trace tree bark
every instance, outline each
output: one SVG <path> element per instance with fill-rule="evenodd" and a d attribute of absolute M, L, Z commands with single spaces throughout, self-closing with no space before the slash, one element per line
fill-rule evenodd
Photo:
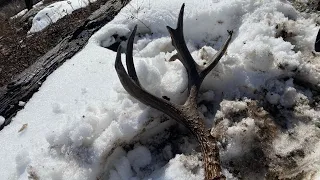
<path fill-rule="evenodd" d="M 73 56 L 84 47 L 91 36 L 103 26 L 114 18 L 118 13 L 129 1 L 122 2 L 119 0 L 110 0 L 98 10 L 97 10 L 78 28 L 71 34 L 65 38 L 56 46 L 41 57 L 31 66 L 20 74 L 11 82 L 7 85 L 0 88 L 0 116 L 5 117 L 5 122 L 0 125 L 0 131 L 11 122 L 11 118 L 22 108 L 19 104 L 19 101 L 27 102 L 51 73 L 61 66 L 65 61 Z"/>

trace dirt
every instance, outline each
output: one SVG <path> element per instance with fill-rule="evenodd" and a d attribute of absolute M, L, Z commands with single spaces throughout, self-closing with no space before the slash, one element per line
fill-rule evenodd
<path fill-rule="evenodd" d="M 52 24 L 47 28 L 40 32 L 28 35 L 27 32 L 30 28 L 30 24 L 23 23 L 19 22 L 19 19 L 12 20 L 7 18 L 0 20 L 0 41 L 0 87 L 1 87 L 7 84 L 17 75 L 34 63 L 39 57 L 43 56 L 46 52 L 54 47 L 65 37 L 70 34 L 78 27 L 84 23 L 87 18 L 91 15 L 91 13 L 98 9 L 101 5 L 105 4 L 109 0 L 99 0 L 89 6 L 75 11 L 70 15 L 66 16 L 55 23 Z"/>
<path fill-rule="evenodd" d="M 305 2 L 298 0 L 289 0 L 296 9 L 297 10 L 301 12 L 312 13 L 318 13 L 316 12 L 320 11 L 320 1 L 318 0 L 309 0 L 306 2 Z"/>

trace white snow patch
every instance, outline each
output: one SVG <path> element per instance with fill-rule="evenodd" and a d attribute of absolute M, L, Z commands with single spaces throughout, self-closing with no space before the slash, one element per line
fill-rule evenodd
<path fill-rule="evenodd" d="M 22 101 L 20 101 L 19 100 L 18 105 L 23 107 L 26 103 Z"/>
<path fill-rule="evenodd" d="M 55 23 L 57 21 L 63 17 L 67 15 L 80 8 L 86 7 L 87 6 L 91 3 L 97 1 L 95 0 L 66 0 L 62 1 L 59 1 L 49 5 L 38 12 L 34 17 L 32 22 L 32 26 L 28 33 L 32 33 L 41 31 L 42 30 L 51 24 Z"/>
<path fill-rule="evenodd" d="M 231 113 L 235 113 L 240 111 L 246 109 L 247 105 L 247 103 L 246 102 L 238 101 L 237 102 L 231 101 L 225 101 L 221 102 L 221 111 L 225 114 Z"/>
<path fill-rule="evenodd" d="M 1 125 L 5 122 L 5 118 L 1 116 L 0 117 L 0 125 Z"/>
<path fill-rule="evenodd" d="M 146 179 L 163 180 L 183 180 L 187 179 L 190 180 L 194 180 L 203 179 L 204 175 L 204 172 L 202 168 L 200 168 L 201 163 L 199 163 L 198 157 L 181 155 L 176 155 L 175 158 L 171 159 L 168 164 L 164 167 L 156 171 L 149 177 Z"/>
<path fill-rule="evenodd" d="M 137 172 L 141 171 L 140 170 L 140 168 L 142 168 L 146 166 L 151 163 L 151 159 L 152 159 L 150 151 L 145 147 L 143 146 L 139 146 L 134 149 L 128 152 L 128 158 L 133 167 L 133 169 Z"/>
<path fill-rule="evenodd" d="M 237 155 L 238 156 L 242 154 L 246 153 L 251 150 L 251 146 L 253 139 L 253 135 L 255 132 L 255 124 L 254 119 L 249 118 L 245 118 L 247 119 L 244 119 L 240 122 L 229 128 L 228 128 L 227 132 L 227 136 L 230 136 L 232 140 L 231 141 L 227 148 L 227 155 L 225 156 L 233 156 Z"/>
<path fill-rule="evenodd" d="M 25 9 L 21 11 L 15 15 L 11 17 L 11 19 L 15 19 L 24 15 L 29 11 L 26 9 Z"/>

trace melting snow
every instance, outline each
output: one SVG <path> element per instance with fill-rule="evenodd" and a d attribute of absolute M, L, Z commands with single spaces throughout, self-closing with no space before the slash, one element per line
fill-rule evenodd
<path fill-rule="evenodd" d="M 176 124 L 161 113 L 142 104 L 129 95 L 120 84 L 114 68 L 114 64 L 116 53 L 106 48 L 124 37 L 128 37 L 135 24 L 138 24 L 138 34 L 135 39 L 134 48 L 135 67 L 143 87 L 158 97 L 167 96 L 173 103 L 182 103 L 186 98 L 187 75 L 180 61 L 167 62 L 176 52 L 171 44 L 170 38 L 166 29 L 167 25 L 175 27 L 180 6 L 185 2 L 184 33 L 187 45 L 195 61 L 201 65 L 212 58 L 227 38 L 227 30 L 234 30 L 234 36 L 225 56 L 204 81 L 199 99 L 200 109 L 206 118 L 208 128 L 213 126 L 212 132 L 219 140 L 223 170 L 228 179 L 258 179 L 266 176 L 272 178 L 278 177 L 285 178 L 300 175 L 307 179 L 320 179 L 319 143 L 320 131 L 320 116 L 316 92 L 301 84 L 296 84 L 297 78 L 315 86 L 319 85 L 319 56 L 315 56 L 311 53 L 318 28 L 315 15 L 307 17 L 297 12 L 289 3 L 279 0 L 267 0 L 263 1 L 249 0 L 212 1 L 180 0 L 143 1 L 133 0 L 113 20 L 92 36 L 85 48 L 48 77 L 40 89 L 14 118 L 12 123 L 0 132 L 2 146 L 0 167 L 6 167 L 0 173 L 0 177 L 7 179 L 26 179 L 30 177 L 37 177 L 41 179 L 174 179 L 203 179 L 204 172 L 197 143 L 184 128 Z M 46 8 L 34 18 L 34 25 L 30 32 L 37 31 L 80 6 L 63 1 Z M 18 132 L 23 124 L 29 124 L 23 131 Z"/>

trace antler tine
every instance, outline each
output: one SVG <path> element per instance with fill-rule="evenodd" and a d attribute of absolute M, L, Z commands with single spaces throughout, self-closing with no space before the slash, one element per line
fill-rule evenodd
<path fill-rule="evenodd" d="M 172 118 L 177 120 L 181 119 L 180 115 L 181 115 L 179 106 L 171 103 L 171 102 L 165 100 L 157 97 L 151 94 L 144 89 L 140 86 L 138 78 L 135 71 L 133 62 L 133 58 L 131 57 L 128 58 L 128 55 L 132 54 L 132 46 L 134 35 L 136 28 L 136 26 L 129 39 L 127 47 L 128 45 L 127 53 L 126 51 L 127 61 L 128 73 L 126 71 L 122 63 L 121 58 L 121 46 L 118 47 L 115 63 L 115 67 L 116 71 L 121 83 L 124 88 L 129 94 L 143 103 L 156 109 L 160 111 L 164 112 Z M 128 74 L 130 68 L 132 68 L 131 70 L 131 74 Z M 137 78 L 136 79 L 135 81 L 133 77 Z"/>
<path fill-rule="evenodd" d="M 200 72 L 200 78 L 202 82 L 203 80 L 210 71 L 217 65 L 219 61 L 222 57 L 226 51 L 228 47 L 229 43 L 230 44 L 232 37 L 233 31 L 228 31 L 229 35 L 228 39 L 225 42 L 221 49 L 217 52 L 209 63 L 209 65 Z"/>
<path fill-rule="evenodd" d="M 183 4 L 180 11 L 178 19 L 177 27 L 176 29 L 170 28 L 172 27 L 167 26 L 167 28 L 171 37 L 173 46 L 175 47 L 178 53 L 177 54 L 179 58 L 178 58 L 182 63 L 186 69 L 188 74 L 188 89 L 190 90 L 192 85 L 197 85 L 195 86 L 200 87 L 199 80 L 199 76 L 198 71 L 199 67 L 195 62 L 190 53 L 187 47 L 184 39 L 183 30 L 183 17 L 185 4 Z"/>
<path fill-rule="evenodd" d="M 138 79 L 134 65 L 133 58 L 133 43 L 137 28 L 137 26 L 136 24 L 129 38 L 127 43 L 126 56 L 126 64 L 128 73 L 132 80 L 135 81 L 138 86 L 140 86 L 140 83 Z"/>

